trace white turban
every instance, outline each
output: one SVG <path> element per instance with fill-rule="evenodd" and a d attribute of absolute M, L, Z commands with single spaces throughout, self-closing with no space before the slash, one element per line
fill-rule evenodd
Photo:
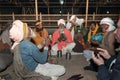
<path fill-rule="evenodd" d="M 61 23 L 62 24 L 65 26 L 65 20 L 61 19 L 59 19 L 58 22 L 58 27 Z"/>
<path fill-rule="evenodd" d="M 100 21 L 100 25 L 105 24 L 109 25 L 108 31 L 116 30 L 114 29 L 117 27 L 114 26 L 114 22 L 111 18 L 107 17 L 105 18 L 104 18 Z"/>
<path fill-rule="evenodd" d="M 81 18 L 79 19 L 76 15 L 72 15 L 70 19 L 71 22 L 76 16 L 76 21 L 75 22 L 76 26 L 81 26 L 84 21 L 85 20 Z"/>
<path fill-rule="evenodd" d="M 72 21 L 76 16 L 77 15 L 73 15 L 70 17 L 70 21 Z"/>
<path fill-rule="evenodd" d="M 15 20 L 13 23 L 12 27 L 9 32 L 10 32 L 10 38 L 13 39 L 14 43 L 11 49 L 14 49 L 16 45 L 20 43 L 20 41 L 23 39 L 24 35 L 23 31 L 24 33 L 23 28 L 23 22 L 19 20 Z"/>
<path fill-rule="evenodd" d="M 14 43 L 11 49 L 14 49 L 16 45 L 20 43 L 20 41 L 29 37 L 34 37 L 35 34 L 33 33 L 32 29 L 27 26 L 27 23 L 24 23 L 20 20 L 15 20 L 13 23 L 13 24 L 9 32 L 10 32 L 10 38 L 13 39 Z"/>
<path fill-rule="evenodd" d="M 75 21 L 76 25 L 81 26 L 82 24 L 83 22 L 84 24 L 84 19 L 80 18 L 82 19 L 76 18 L 76 23 Z"/>

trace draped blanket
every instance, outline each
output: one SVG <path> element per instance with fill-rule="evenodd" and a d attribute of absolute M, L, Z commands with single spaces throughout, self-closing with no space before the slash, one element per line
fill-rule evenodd
<path fill-rule="evenodd" d="M 18 78 L 18 80 L 52 80 L 48 77 L 47 77 L 35 72 L 30 72 L 25 66 L 22 61 L 21 54 L 20 55 L 19 45 L 17 45 L 14 49 L 14 57 L 13 64 L 15 73 Z"/>

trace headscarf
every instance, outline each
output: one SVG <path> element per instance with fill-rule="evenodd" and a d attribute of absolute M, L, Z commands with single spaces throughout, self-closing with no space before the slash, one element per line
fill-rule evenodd
<path fill-rule="evenodd" d="M 73 15 L 70 17 L 70 21 L 72 21 L 76 16 L 77 15 Z"/>
<path fill-rule="evenodd" d="M 84 19 L 83 18 L 79 18 L 75 15 L 72 15 L 70 19 L 71 22 L 76 16 L 76 21 L 74 22 L 76 26 L 81 26 L 82 24 L 83 22 L 84 24 Z"/>
<path fill-rule="evenodd" d="M 30 37 L 32 34 L 31 35 L 31 31 L 28 27 L 27 24 L 22 22 L 23 21 L 17 20 L 16 19 L 13 23 L 12 27 L 9 32 L 10 32 L 10 38 L 13 39 L 14 42 L 12 48 L 10 49 L 14 49 L 16 45 L 18 45 L 20 42 L 21 41 L 26 38 Z"/>
<path fill-rule="evenodd" d="M 107 31 L 110 31 L 115 30 L 116 27 L 114 26 L 114 22 L 111 18 L 107 17 L 105 18 L 104 18 L 100 21 L 100 25 L 105 24 L 109 25 L 109 27 Z"/>
<path fill-rule="evenodd" d="M 82 24 L 83 22 L 84 24 L 84 19 L 80 18 L 82 19 L 76 18 L 76 22 L 75 22 L 77 26 L 81 26 Z"/>
<path fill-rule="evenodd" d="M 43 23 L 41 21 L 37 21 L 39 22 L 36 22 L 35 26 L 37 26 Z"/>
<path fill-rule="evenodd" d="M 59 19 L 58 22 L 58 27 L 61 23 L 62 24 L 65 26 L 65 20 L 61 19 Z"/>

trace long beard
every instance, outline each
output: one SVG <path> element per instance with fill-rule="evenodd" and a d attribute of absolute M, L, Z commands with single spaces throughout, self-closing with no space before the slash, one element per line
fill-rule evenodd
<path fill-rule="evenodd" d="M 62 28 L 59 29 L 60 33 L 64 33 L 64 29 Z"/>

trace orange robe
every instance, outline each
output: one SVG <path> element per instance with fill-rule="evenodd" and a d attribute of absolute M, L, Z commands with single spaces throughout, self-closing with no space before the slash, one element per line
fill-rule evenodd
<path fill-rule="evenodd" d="M 68 29 L 64 29 L 64 33 L 66 36 L 68 42 L 64 41 L 58 42 L 58 49 L 60 50 L 64 47 L 66 47 L 67 43 L 69 43 L 73 42 L 71 34 L 69 30 Z M 60 37 L 60 33 L 58 28 L 53 34 L 52 37 L 52 46 L 57 42 L 59 37 Z"/>
<path fill-rule="evenodd" d="M 34 41 L 36 45 L 38 45 L 42 43 L 44 41 L 45 37 L 48 37 L 48 31 L 45 29 L 44 28 L 41 32 L 41 34 L 40 36 L 40 32 L 36 32 L 36 29 L 34 29 L 34 32 L 36 36 L 33 38 L 32 38 Z"/>

